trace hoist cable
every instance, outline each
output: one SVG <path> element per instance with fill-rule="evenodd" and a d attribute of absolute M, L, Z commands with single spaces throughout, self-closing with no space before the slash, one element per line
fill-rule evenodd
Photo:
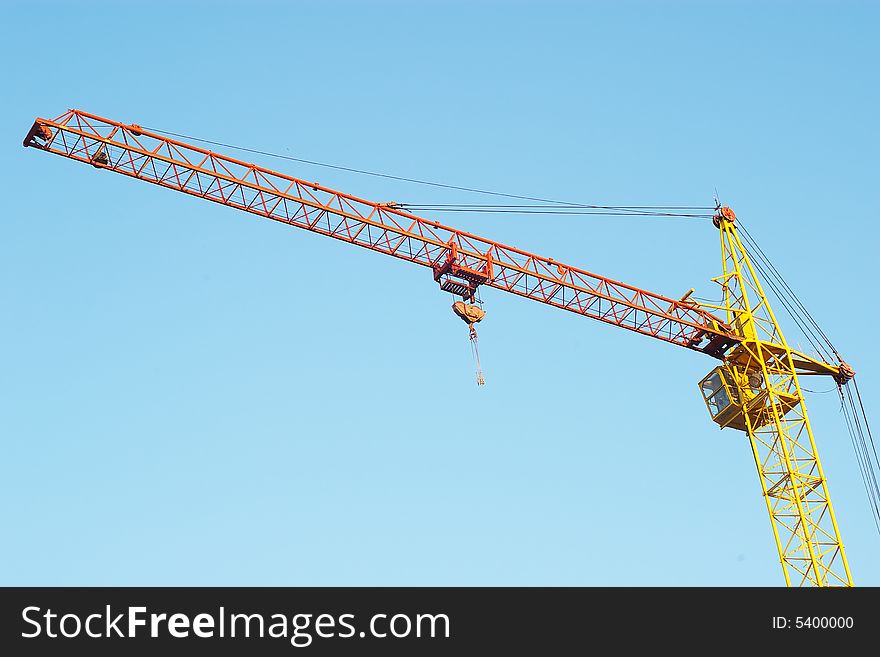
<path fill-rule="evenodd" d="M 847 418 L 851 428 L 853 440 L 861 473 L 875 518 L 875 524 L 880 532 L 880 491 L 878 487 L 874 466 L 869 457 L 860 425 L 852 403 L 852 397 L 850 391 L 846 389 L 846 400 L 851 403 L 847 410 Z"/>
<path fill-rule="evenodd" d="M 765 260 L 769 267 L 776 276 L 782 285 L 788 292 L 795 303 L 801 310 L 806 318 L 813 326 L 818 334 L 828 346 L 833 354 L 839 358 L 838 353 L 833 344 L 821 328 L 818 323 L 809 312 L 764 252 L 755 239 L 751 236 L 746 227 L 741 225 L 744 234 L 753 245 L 757 252 Z"/>
<path fill-rule="evenodd" d="M 779 300 L 782 305 L 787 312 L 811 345 L 823 359 L 828 360 L 830 357 L 823 348 L 820 340 L 813 335 L 804 321 L 799 315 L 791 306 L 785 295 L 781 293 L 773 278 L 765 269 L 761 262 L 761 258 L 757 257 L 753 260 L 753 264 L 758 271 Z"/>
<path fill-rule="evenodd" d="M 281 159 L 326 168 L 387 179 L 441 188 L 499 197 L 555 204 L 572 208 L 586 208 L 601 207 L 559 200 L 500 192 L 400 176 L 346 166 L 338 165 L 261 150 L 254 149 L 149 127 L 144 127 L 145 130 L 186 140 L 198 142 L 229 149 Z M 653 209 L 713 209 L 707 206 L 647 206 Z M 625 208 L 642 209 L 635 206 L 620 206 Z M 711 219 L 711 214 L 705 216 Z"/>
<path fill-rule="evenodd" d="M 551 205 L 503 206 L 499 205 L 489 206 L 459 204 L 438 205 L 397 204 L 398 206 L 409 211 L 422 211 L 445 212 L 536 214 L 558 214 L 622 216 L 645 216 L 656 217 L 661 216 L 709 219 L 712 215 L 703 213 L 699 214 L 694 213 L 672 212 L 668 209 L 650 209 L 635 207 L 631 208 L 624 206 L 572 205 Z"/>
<path fill-rule="evenodd" d="M 505 209 L 524 208 L 583 208 L 617 210 L 712 210 L 713 208 L 709 206 L 641 205 L 619 205 L 615 206 L 609 205 L 577 204 L 569 203 L 553 204 L 549 203 L 545 204 L 487 204 L 465 203 L 424 203 L 420 204 L 400 204 L 406 207 L 413 207 L 417 205 L 421 207 L 442 208 L 458 208 L 479 209 L 484 208 L 491 209 L 496 208 Z"/>
<path fill-rule="evenodd" d="M 877 470 L 874 465 L 877 461 L 877 455 L 872 446 L 872 452 L 874 452 L 874 460 L 872 461 L 862 428 L 862 423 L 860 419 L 860 414 L 856 409 L 855 401 L 851 389 L 846 385 L 846 398 L 849 403 L 849 409 L 851 413 L 852 423 L 855 429 L 855 439 L 862 457 L 862 475 L 866 480 L 866 485 L 869 489 L 869 497 L 872 505 L 875 509 L 875 514 L 880 515 L 880 488 L 877 483 Z M 863 417 L 864 421 L 867 425 L 867 417 Z"/>
<path fill-rule="evenodd" d="M 842 386 L 839 390 L 841 405 L 841 410 L 844 415 L 854 452 L 856 456 L 868 500 L 870 505 L 875 526 L 880 534 L 880 500 L 876 494 L 872 494 L 872 488 L 870 484 L 870 480 L 868 463 L 864 461 L 861 450 L 859 448 L 859 442 L 853 425 L 854 419 L 850 417 L 849 410 L 846 404 L 845 394 Z"/>
<path fill-rule="evenodd" d="M 831 346 L 832 352 L 828 352 L 822 344 L 823 340 L 810 325 L 805 315 L 809 316 L 804 306 L 797 298 L 755 240 L 747 233 L 743 226 L 744 236 L 753 251 L 754 258 L 753 263 L 760 272 L 764 279 L 774 292 L 781 303 L 811 345 L 826 362 L 834 361 L 831 353 L 837 354 L 827 337 L 823 339 L 825 343 Z M 794 304 L 798 304 L 803 311 L 799 311 Z M 812 320 L 813 325 L 816 326 L 816 321 Z"/>
<path fill-rule="evenodd" d="M 872 433 L 867 419 L 867 414 L 864 407 L 856 379 L 854 377 L 852 380 L 862 417 L 870 440 L 873 453 L 879 465 L 880 465 L 880 459 L 878 456 Z"/>
<path fill-rule="evenodd" d="M 853 414 L 848 417 L 848 424 L 851 418 L 851 426 L 854 427 L 853 434 L 854 445 L 857 451 L 857 456 L 863 479 L 865 483 L 877 527 L 880 533 L 880 487 L 877 480 L 877 471 L 868 451 L 852 394 L 847 385 L 845 398 L 849 403 L 848 416 L 850 410 Z"/>
<path fill-rule="evenodd" d="M 505 209 L 479 209 L 457 208 L 439 208 L 416 206 L 402 206 L 405 210 L 419 211 L 469 213 L 517 214 L 522 215 L 530 214 L 553 215 L 590 215 L 609 216 L 652 217 L 689 218 L 709 219 L 712 215 L 706 214 L 692 214 L 663 212 L 629 211 L 581 210 L 576 209 L 564 210 L 557 210 L 531 209 L 527 210 Z"/>

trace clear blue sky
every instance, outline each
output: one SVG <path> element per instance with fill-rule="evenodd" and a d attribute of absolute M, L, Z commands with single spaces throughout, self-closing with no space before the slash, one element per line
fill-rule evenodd
<path fill-rule="evenodd" d="M 704 356 L 490 290 L 480 336 L 487 386 L 475 387 L 466 330 L 424 269 L 20 146 L 35 116 L 56 117 L 70 106 L 129 122 L 306 158 L 456 184 L 590 203 L 709 205 L 714 189 L 734 208 L 856 370 L 870 410 L 880 423 L 874 287 L 878 244 L 877 212 L 870 200 L 878 181 L 877 5 L 850 2 L 660 3 L 125 3 L 12 2 L 2 7 L 2 175 L 0 430 L 2 441 L 0 584 L 178 585 L 778 585 L 783 582 L 750 451 L 743 434 L 716 429 L 695 387 L 714 362 Z M 454 215 L 449 223 L 671 296 L 692 288 L 709 298 L 721 266 L 717 233 L 709 221 Z M 835 395 L 809 395 L 815 431 L 856 583 L 880 585 L 880 544 Z M 264 158 L 261 163 L 374 200 L 420 203 L 482 199 Z"/>

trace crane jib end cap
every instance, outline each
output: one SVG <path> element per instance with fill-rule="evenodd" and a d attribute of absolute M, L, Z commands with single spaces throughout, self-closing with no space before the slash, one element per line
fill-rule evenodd
<path fill-rule="evenodd" d="M 23 147 L 34 147 L 43 148 L 46 146 L 34 140 L 38 139 L 47 143 L 53 138 L 53 132 L 49 127 L 35 121 L 23 141 Z"/>

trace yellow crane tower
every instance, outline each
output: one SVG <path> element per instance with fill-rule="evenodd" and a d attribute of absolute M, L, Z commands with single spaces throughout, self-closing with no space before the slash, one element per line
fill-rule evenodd
<path fill-rule="evenodd" d="M 786 583 L 790 585 L 852 585 L 852 578 L 808 417 L 797 372 L 826 373 L 843 385 L 855 374 L 844 362 L 836 366 L 815 360 L 794 350 L 788 345 L 737 231 L 735 214 L 728 208 L 721 208 L 713 219 L 720 232 L 724 274 L 715 279 L 723 289 L 723 304 L 716 309 L 726 312 L 727 322 L 741 340 L 699 385 L 714 421 L 722 427 L 732 427 L 748 434 Z"/>

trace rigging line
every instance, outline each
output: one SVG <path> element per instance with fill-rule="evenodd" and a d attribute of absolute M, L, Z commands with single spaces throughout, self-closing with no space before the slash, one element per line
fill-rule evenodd
<path fill-rule="evenodd" d="M 871 475 L 875 489 L 877 489 L 875 464 L 876 462 L 876 452 L 874 452 L 875 458 L 873 462 L 870 458 L 870 453 L 861 428 L 861 422 L 855 404 L 855 399 L 851 390 L 847 389 L 847 394 L 853 413 L 855 423 L 858 429 L 860 439 L 860 443 L 864 452 L 864 457 L 868 463 L 871 471 Z M 880 490 L 878 490 L 878 498 L 880 498 Z M 873 450 L 873 442 L 872 444 L 872 452 Z"/>
<path fill-rule="evenodd" d="M 757 250 L 763 255 L 774 272 L 775 272 L 783 286 L 788 290 L 794 300 L 828 345 L 834 355 L 840 357 L 836 349 L 819 325 L 806 308 L 776 268 L 757 243 L 751 236 L 745 226 L 741 226 L 745 235 L 754 243 Z"/>
<path fill-rule="evenodd" d="M 841 405 L 841 412 L 843 413 L 859 468 L 866 494 L 872 513 L 872 518 L 877 529 L 880 533 L 880 509 L 878 509 L 877 503 L 871 493 L 866 470 L 860 453 L 857 445 L 857 441 L 846 404 L 842 387 L 839 390 Z"/>
<path fill-rule="evenodd" d="M 597 216 L 645 217 L 652 218 L 685 218 L 710 219 L 712 215 L 690 213 L 635 210 L 611 210 L 589 209 L 585 210 L 572 208 L 562 209 L 497 209 L 475 208 L 437 208 L 429 206 L 412 206 L 401 208 L 409 212 L 460 213 L 474 214 L 479 213 L 486 214 L 551 215 L 555 214 L 560 215 L 566 214 L 588 216 L 592 215 Z"/>
<path fill-rule="evenodd" d="M 853 412 L 853 416 L 855 421 L 863 448 L 865 451 L 865 456 L 871 468 L 874 481 L 875 488 L 877 488 L 876 480 L 876 476 L 874 473 L 874 464 L 870 459 L 870 455 L 867 449 L 867 443 L 864 439 L 864 434 L 861 428 L 861 423 L 856 409 L 854 396 L 850 390 L 847 390 L 847 395 Z M 878 489 L 878 497 L 880 497 L 880 489 Z"/>
<path fill-rule="evenodd" d="M 815 331 L 810 328 L 805 318 L 792 307 L 784 292 L 777 287 L 772 272 L 768 273 L 762 266 L 762 261 L 767 266 L 773 266 L 767 260 L 766 256 L 754 240 L 749 235 L 746 240 L 755 251 L 755 259 L 754 263 L 777 297 L 812 346 L 825 360 L 829 362 L 834 360 L 822 345 L 822 341 Z"/>
<path fill-rule="evenodd" d="M 768 278 L 774 278 L 779 284 L 782 290 L 792 303 L 800 305 L 805 315 L 806 309 L 799 301 L 793 291 L 785 282 L 778 270 L 773 264 L 755 239 L 747 230 L 743 225 L 743 236 L 752 248 L 755 257 L 764 264 L 768 272 Z M 811 332 L 818 341 L 820 337 L 815 329 L 811 328 Z M 804 320 L 806 323 L 806 316 Z"/>
<path fill-rule="evenodd" d="M 658 212 L 628 211 L 580 210 L 576 209 L 566 210 L 524 210 L 502 209 L 478 209 L 456 208 L 440 208 L 417 206 L 406 206 L 406 210 L 441 212 L 464 212 L 471 213 L 478 212 L 500 214 L 510 214 L 579 215 L 623 216 L 640 217 L 655 217 L 688 218 L 710 219 L 713 215 L 705 214 L 665 213 Z"/>
<path fill-rule="evenodd" d="M 828 353 L 821 341 L 816 336 L 811 333 L 810 328 L 785 299 L 782 293 L 776 286 L 776 285 L 763 269 L 756 265 L 773 291 L 800 331 L 809 343 L 816 355 L 827 363 L 834 360 L 832 356 Z"/>
<path fill-rule="evenodd" d="M 471 208 L 475 209 L 482 208 L 497 209 L 532 208 L 544 208 L 548 209 L 571 208 L 618 210 L 626 211 L 631 210 L 712 210 L 713 208 L 706 206 L 691 206 L 633 205 L 611 206 L 607 205 L 567 204 L 526 204 L 522 205 L 510 204 L 487 204 L 465 203 L 423 203 L 419 204 L 399 203 L 403 207 L 424 207 L 439 208 L 443 207 L 456 208 Z"/>
<path fill-rule="evenodd" d="M 461 186 L 387 174 L 363 169 L 332 164 L 255 149 L 237 146 L 230 144 L 196 137 L 150 127 L 143 127 L 148 131 L 221 147 L 286 160 L 327 168 L 388 179 L 436 187 L 500 197 L 549 203 L 554 203 L 570 207 L 589 207 L 582 204 L 555 199 L 551 199 L 506 193 L 469 187 Z"/>
<path fill-rule="evenodd" d="M 824 343 L 830 347 L 832 353 L 840 360 L 836 350 L 822 330 L 779 273 L 760 248 L 754 238 L 747 237 L 756 250 L 761 251 L 757 255 L 765 264 L 770 273 L 764 275 L 770 280 L 775 278 L 781 287 L 775 291 L 781 300 L 786 295 L 795 306 L 786 306 L 791 317 L 800 316 L 804 324 L 801 328 L 805 335 L 812 335 L 817 342 Z M 830 363 L 833 359 L 823 348 L 818 349 Z"/>
<path fill-rule="evenodd" d="M 782 305 L 796 325 L 815 351 L 826 361 L 833 360 L 825 350 L 821 340 L 819 339 L 796 311 L 790 304 L 784 293 L 778 288 L 774 279 L 765 269 L 761 262 L 760 258 L 755 258 L 754 263 L 755 267 L 764 278 L 767 284 L 775 294 Z"/>
<path fill-rule="evenodd" d="M 613 216 L 658 217 L 692 217 L 702 219 L 711 219 L 713 215 L 676 212 L 663 212 L 657 211 L 616 209 L 612 210 L 596 209 L 582 209 L 573 207 L 553 208 L 532 208 L 524 209 L 502 208 L 445 208 L 428 205 L 407 205 L 402 207 L 408 210 L 442 212 L 480 212 L 518 214 L 593 214 Z"/>
<path fill-rule="evenodd" d="M 851 417 L 848 409 L 845 405 L 844 398 L 844 392 L 841 390 L 841 401 L 846 411 L 845 416 L 852 435 L 853 443 L 856 450 L 860 469 L 869 498 L 869 501 L 876 516 L 880 517 L 880 492 L 877 491 L 877 484 L 872 465 L 867 454 L 859 451 L 858 446 L 860 444 L 864 452 L 864 443 L 860 428 L 857 427 L 855 414 Z M 851 393 L 847 388 L 846 393 L 846 399 L 851 400 Z M 871 495 L 872 483 L 875 496 Z M 878 520 L 875 516 L 875 524 L 878 524 Z M 880 525 L 878 525 L 878 532 L 880 532 Z"/>
<path fill-rule="evenodd" d="M 792 319 L 806 338 L 812 347 L 825 361 L 832 360 L 824 349 L 820 340 L 815 336 L 811 336 L 811 331 L 803 324 L 804 320 L 790 307 L 789 303 L 784 294 L 781 294 L 774 281 L 772 276 L 768 275 L 761 263 L 760 257 L 756 257 L 753 263 L 756 268 L 766 281 Z"/>
<path fill-rule="evenodd" d="M 850 403 L 853 414 L 853 420 L 856 427 L 860 445 L 862 450 L 866 465 L 869 482 L 873 491 L 876 496 L 872 503 L 880 509 L 880 488 L 878 485 L 874 469 L 873 464 L 870 460 L 866 445 L 857 414 L 851 391 L 847 389 L 846 396 Z"/>
<path fill-rule="evenodd" d="M 878 457 L 873 437 L 868 421 L 867 416 L 856 380 L 853 377 L 853 383 L 856 393 L 856 394 L 867 431 L 875 457 L 878 461 L 880 465 L 880 460 Z"/>

